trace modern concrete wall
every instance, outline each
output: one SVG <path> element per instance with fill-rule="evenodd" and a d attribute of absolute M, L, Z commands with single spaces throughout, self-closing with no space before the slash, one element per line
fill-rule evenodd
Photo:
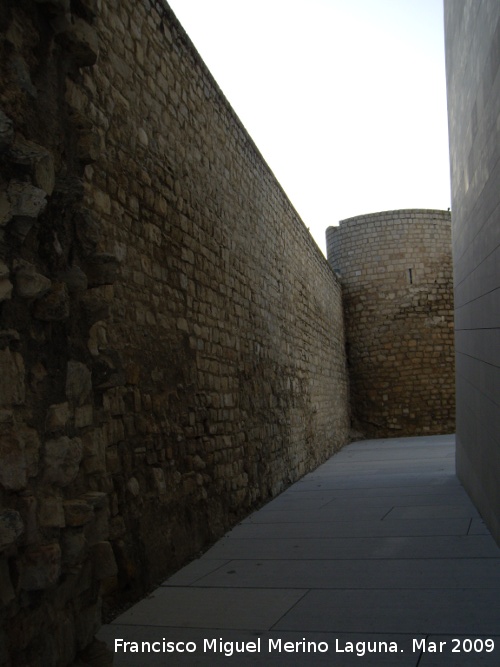
<path fill-rule="evenodd" d="M 452 191 L 452 226 L 455 296 L 457 422 L 457 468 L 458 474 L 495 537 L 500 542 L 500 143 L 500 3 L 496 0 L 445 0 L 446 59 Z"/>

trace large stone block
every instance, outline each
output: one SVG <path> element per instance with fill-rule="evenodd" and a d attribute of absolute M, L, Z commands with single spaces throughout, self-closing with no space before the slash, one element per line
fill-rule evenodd
<path fill-rule="evenodd" d="M 101 152 L 101 141 L 99 133 L 95 130 L 80 131 L 78 137 L 76 153 L 79 160 L 83 165 L 93 164 L 97 160 Z"/>
<path fill-rule="evenodd" d="M 29 66 L 25 59 L 19 53 L 15 53 L 10 60 L 10 70 L 16 85 L 19 89 L 30 101 L 35 100 L 38 96 L 38 91 L 32 80 Z M 17 41 L 18 37 L 16 36 L 13 41 Z M 12 33 L 10 36 L 13 37 Z"/>
<path fill-rule="evenodd" d="M 70 417 L 70 409 L 68 401 L 63 403 L 57 404 L 49 406 L 46 419 L 45 426 L 46 432 L 51 433 L 62 431 L 64 431 Z"/>
<path fill-rule="evenodd" d="M 116 576 L 118 572 L 118 569 L 111 543 L 107 541 L 102 541 L 92 545 L 92 557 L 96 579 L 102 580 L 107 578 Z"/>
<path fill-rule="evenodd" d="M 38 272 L 32 264 L 25 264 L 16 271 L 15 278 L 16 293 L 23 298 L 30 299 L 39 298 L 50 290 L 51 284 L 51 280 Z"/>
<path fill-rule="evenodd" d="M 65 390 L 67 398 L 71 405 L 80 406 L 86 403 L 92 390 L 92 377 L 91 372 L 85 364 L 75 361 L 69 361 L 67 365 L 66 384 Z"/>
<path fill-rule="evenodd" d="M 0 484 L 6 491 L 20 491 L 25 488 L 28 481 L 28 473 L 25 454 L 25 446 L 23 441 L 14 430 L 9 432 L 0 434 Z"/>
<path fill-rule="evenodd" d="M 62 487 L 66 487 L 74 480 L 78 473 L 83 450 L 82 444 L 79 438 L 70 439 L 67 435 L 56 439 L 46 441 L 44 448 L 44 479 L 46 483 L 52 483 Z"/>
<path fill-rule="evenodd" d="M 106 468 L 106 449 L 101 429 L 96 429 L 82 435 L 83 451 L 83 465 L 86 472 L 90 474 L 92 473 L 105 472 Z"/>
<path fill-rule="evenodd" d="M 95 253 L 100 238 L 102 233 L 102 224 L 98 221 L 90 210 L 85 208 L 80 208 L 75 212 L 74 217 L 75 229 L 78 240 L 85 255 L 91 255 Z"/>
<path fill-rule="evenodd" d="M 0 228 L 4 227 L 12 218 L 12 204 L 8 195 L 7 188 L 3 186 L 0 190 Z"/>
<path fill-rule="evenodd" d="M 0 511 L 0 551 L 13 544 L 14 544 L 17 539 L 24 532 L 24 525 L 19 512 L 12 509 L 4 509 Z"/>
<path fill-rule="evenodd" d="M 11 298 L 13 286 L 10 280 L 10 272 L 6 264 L 0 260 L 0 302 Z"/>
<path fill-rule="evenodd" d="M 35 185 L 44 191 L 47 195 L 51 195 L 54 189 L 55 181 L 54 159 L 52 154 L 45 148 L 31 141 L 19 137 L 11 144 L 8 155 L 11 161 L 26 168 L 28 172 L 32 175 Z"/>
<path fill-rule="evenodd" d="M 23 590 L 30 591 L 43 590 L 57 583 L 61 572 L 61 552 L 59 544 L 54 543 L 43 545 L 27 550 L 20 562 L 20 571 L 19 582 L 20 586 Z"/>
<path fill-rule="evenodd" d="M 42 189 L 28 183 L 13 180 L 9 184 L 7 190 L 7 197 L 10 203 L 10 214 L 12 232 L 20 241 L 24 240 L 39 216 L 44 210 L 47 204 L 46 197 L 46 192 Z"/>
<path fill-rule="evenodd" d="M 63 30 L 57 34 L 56 39 L 70 56 L 78 67 L 91 67 L 96 63 L 99 52 L 99 42 L 97 33 L 88 23 L 81 19 L 77 19 L 72 23 L 67 23 Z"/>
<path fill-rule="evenodd" d="M 15 599 L 15 592 L 12 583 L 7 560 L 0 557 L 0 604 L 5 608 L 9 603 Z M 5 661 L 5 655 L 2 655 L 2 651 L 0 648 L 0 660 Z M 0 635 L 0 643 L 2 640 L 1 633 Z M 0 540 L 0 546 L 1 544 L 1 538 Z"/>
<path fill-rule="evenodd" d="M 26 463 L 26 469 L 28 478 L 37 477 L 39 469 L 40 449 L 41 446 L 38 433 L 35 429 L 25 425 L 20 425 L 16 427 L 16 432 L 20 440 L 23 444 Z"/>
<path fill-rule="evenodd" d="M 59 274 L 59 279 L 66 284 L 69 294 L 81 294 L 88 288 L 88 280 L 86 275 L 80 267 L 76 266 L 71 266 Z"/>
<path fill-rule="evenodd" d="M 62 556 L 63 568 L 65 571 L 81 564 L 87 555 L 88 551 L 87 541 L 82 528 L 67 528 L 63 533 L 61 539 Z"/>
<path fill-rule="evenodd" d="M 65 519 L 63 507 L 63 502 L 61 498 L 56 496 L 45 497 L 40 500 L 38 508 L 38 520 L 41 527 L 48 528 L 63 528 L 65 525 Z"/>
<path fill-rule="evenodd" d="M 16 507 L 19 512 L 20 513 L 25 526 L 22 542 L 25 545 L 31 545 L 39 543 L 40 539 L 37 511 L 38 507 L 38 500 L 31 491 L 28 490 L 19 494 L 18 501 Z"/>
<path fill-rule="evenodd" d="M 0 109 L 0 153 L 3 153 L 11 144 L 14 138 L 14 125 L 12 120 Z"/>
<path fill-rule="evenodd" d="M 64 508 L 65 520 L 67 526 L 75 527 L 82 526 L 90 522 L 93 518 L 94 514 L 92 506 L 84 500 L 80 499 L 66 500 L 63 505 Z"/>
<path fill-rule="evenodd" d="M 24 405 L 26 394 L 25 383 L 25 369 L 23 357 L 17 352 L 13 352 L 8 349 L 0 350 L 0 406 L 9 407 L 13 405 Z"/>
<path fill-rule="evenodd" d="M 34 317 L 39 320 L 48 322 L 61 321 L 65 320 L 69 317 L 70 311 L 70 304 L 68 290 L 66 284 L 62 282 L 53 282 L 49 291 L 37 300 L 33 313 Z"/>

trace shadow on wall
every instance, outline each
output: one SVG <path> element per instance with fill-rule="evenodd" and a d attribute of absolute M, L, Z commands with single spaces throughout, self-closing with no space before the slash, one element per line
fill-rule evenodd
<path fill-rule="evenodd" d="M 0 249 L 0 321 L 0 664 L 67 666 L 91 644 L 103 614 L 138 598 L 248 513 L 337 451 L 348 439 L 349 411 L 340 284 L 169 8 L 156 0 L 122 2 L 6 0 L 0 4 Z"/>

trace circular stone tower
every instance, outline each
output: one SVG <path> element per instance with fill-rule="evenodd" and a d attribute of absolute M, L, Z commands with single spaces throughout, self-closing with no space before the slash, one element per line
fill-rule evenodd
<path fill-rule="evenodd" d="M 451 216 L 449 211 L 431 210 L 398 210 L 365 215 L 344 220 L 336 227 L 329 227 L 326 232 L 328 261 L 340 276 L 343 288 L 347 355 L 350 378 L 353 427 L 370 437 L 407 436 L 455 432 L 453 293 L 451 245 Z"/>

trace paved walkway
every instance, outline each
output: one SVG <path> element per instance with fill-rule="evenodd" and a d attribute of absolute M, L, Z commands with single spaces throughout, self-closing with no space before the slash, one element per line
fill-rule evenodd
<path fill-rule="evenodd" d="M 363 441 L 351 444 L 236 527 L 205 554 L 173 576 L 156 591 L 101 630 L 100 635 L 113 649 L 116 639 L 133 642 L 161 642 L 153 647 L 163 651 L 163 642 L 185 642 L 177 646 L 194 652 L 125 653 L 121 647 L 115 655 L 115 667 L 254 665 L 297 667 L 321 666 L 476 667 L 500 665 L 500 552 L 454 474 L 454 436 Z"/>

